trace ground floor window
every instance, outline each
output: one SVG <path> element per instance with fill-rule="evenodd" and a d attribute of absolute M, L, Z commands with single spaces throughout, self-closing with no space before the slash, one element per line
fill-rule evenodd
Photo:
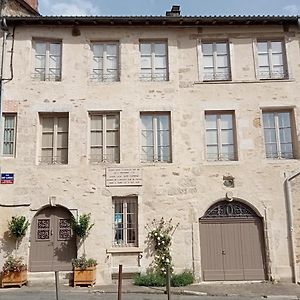
<path fill-rule="evenodd" d="M 113 228 L 113 246 L 138 246 L 137 221 L 137 197 L 114 197 L 113 200 L 114 217 Z"/>

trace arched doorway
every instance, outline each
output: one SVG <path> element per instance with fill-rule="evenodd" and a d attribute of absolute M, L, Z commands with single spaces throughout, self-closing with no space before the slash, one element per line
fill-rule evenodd
<path fill-rule="evenodd" d="M 71 260 L 76 257 L 77 253 L 76 244 L 76 239 L 72 232 L 70 224 L 71 214 L 69 210 L 61 206 L 50 207 L 50 206 L 39 211 L 33 218 L 31 226 L 31 239 L 30 250 L 29 267 L 30 271 L 67 271 L 72 270 Z"/>
<path fill-rule="evenodd" d="M 248 206 L 243 203 L 236 201 L 222 201 L 215 204 L 209 208 L 203 217 L 199 219 L 200 225 L 200 238 L 202 275 L 203 281 L 226 280 L 264 280 L 266 275 L 265 269 L 265 248 L 262 219 Z"/>

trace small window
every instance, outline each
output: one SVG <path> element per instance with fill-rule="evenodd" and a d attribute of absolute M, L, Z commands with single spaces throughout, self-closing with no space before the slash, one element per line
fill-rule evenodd
<path fill-rule="evenodd" d="M 263 111 L 263 117 L 264 137 L 265 141 L 266 157 L 272 159 L 291 159 L 295 158 L 294 152 L 293 137 L 292 119 L 292 113 L 289 111 Z"/>
<path fill-rule="evenodd" d="M 141 67 L 141 71 L 140 78 L 143 81 L 169 81 L 168 70 L 167 44 L 167 43 L 162 41 L 158 42 L 148 42 L 140 42 Z"/>
<path fill-rule="evenodd" d="M 119 113 L 102 113 L 104 114 L 96 113 L 91 113 L 90 116 L 90 161 L 95 163 L 100 162 L 113 162 L 120 163 L 120 148 L 119 125 Z"/>
<path fill-rule="evenodd" d="M 206 136 L 207 156 L 207 160 L 214 161 L 228 161 L 237 160 L 237 156 L 235 130 L 234 112 L 228 112 L 206 112 L 205 116 L 206 120 Z"/>
<path fill-rule="evenodd" d="M 258 71 L 259 79 L 287 79 L 288 77 L 286 55 L 285 51 L 284 42 L 279 40 L 270 40 L 266 41 L 257 41 L 258 65 Z"/>
<path fill-rule="evenodd" d="M 41 115 L 42 138 L 41 139 L 41 148 L 40 163 L 51 164 L 68 164 L 68 136 L 69 120 L 68 116 L 64 115 L 54 115 L 56 116 L 48 115 Z"/>
<path fill-rule="evenodd" d="M 142 147 L 141 162 L 171 162 L 171 146 L 170 123 L 170 113 L 141 113 L 141 143 Z"/>
<path fill-rule="evenodd" d="M 124 198 L 113 198 L 114 221 L 113 230 L 113 245 L 122 247 L 134 246 L 138 246 L 138 229 L 137 225 L 138 221 L 138 213 L 137 198 L 132 197 Z"/>
<path fill-rule="evenodd" d="M 4 121 L 3 142 L 3 156 L 11 157 L 15 157 L 16 139 L 16 119 L 17 115 L 13 114 L 5 113 L 4 115 L 3 113 Z"/>
<path fill-rule="evenodd" d="M 93 67 L 91 77 L 92 81 L 105 82 L 112 82 L 119 81 L 119 52 L 118 43 L 114 42 L 110 43 L 100 43 L 96 42 L 92 44 L 93 58 Z"/>
<path fill-rule="evenodd" d="M 202 54 L 203 62 L 202 60 L 203 70 L 203 81 L 231 80 L 230 60 L 229 55 L 229 46 L 227 42 L 202 42 Z"/>
<path fill-rule="evenodd" d="M 34 43 L 35 58 L 34 67 L 34 73 L 33 75 L 35 79 L 42 81 L 61 81 L 61 66 L 62 50 L 62 46 L 61 42 L 57 41 L 40 41 L 36 40 Z"/>

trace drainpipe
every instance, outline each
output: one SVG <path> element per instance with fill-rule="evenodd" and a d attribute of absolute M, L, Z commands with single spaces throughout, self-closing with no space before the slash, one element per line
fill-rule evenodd
<path fill-rule="evenodd" d="M 287 171 L 284 174 L 285 179 L 284 182 L 286 197 L 287 207 L 288 227 L 289 229 L 290 247 L 292 259 L 292 265 L 293 271 L 294 283 L 298 283 L 298 279 L 297 266 L 296 262 L 294 234 L 293 219 L 293 204 L 291 186 L 291 181 L 295 178 L 300 175 L 300 169 L 292 174 L 288 175 Z"/>

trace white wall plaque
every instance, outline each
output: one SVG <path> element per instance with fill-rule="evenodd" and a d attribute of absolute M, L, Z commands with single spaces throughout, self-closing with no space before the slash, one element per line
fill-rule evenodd
<path fill-rule="evenodd" d="M 140 168 L 106 168 L 106 186 L 141 186 L 142 184 L 142 169 Z"/>

